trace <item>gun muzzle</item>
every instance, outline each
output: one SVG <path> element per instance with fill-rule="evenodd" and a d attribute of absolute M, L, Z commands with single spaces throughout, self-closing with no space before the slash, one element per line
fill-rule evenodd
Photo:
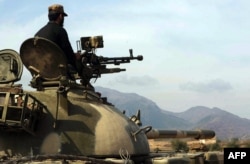
<path fill-rule="evenodd" d="M 139 55 L 136 57 L 138 61 L 142 61 L 143 60 L 143 56 L 141 55 Z"/>

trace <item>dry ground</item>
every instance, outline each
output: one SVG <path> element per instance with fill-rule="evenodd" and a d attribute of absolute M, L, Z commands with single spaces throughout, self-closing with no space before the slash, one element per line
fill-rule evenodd
<path fill-rule="evenodd" d="M 149 139 L 149 144 L 151 153 L 152 152 L 154 152 L 158 150 L 161 151 L 175 151 L 172 148 L 171 141 L 174 139 Z M 216 139 L 215 138 L 213 139 L 203 140 L 185 139 L 179 139 L 182 141 L 186 142 L 190 150 L 195 150 L 202 149 L 204 146 L 205 145 L 213 144 L 216 143 Z M 175 138 L 174 140 L 176 140 Z"/>

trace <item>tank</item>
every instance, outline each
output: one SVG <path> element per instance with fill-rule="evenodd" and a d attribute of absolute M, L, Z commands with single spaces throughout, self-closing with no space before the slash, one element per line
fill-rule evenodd
<path fill-rule="evenodd" d="M 185 131 L 162 129 L 164 130 L 155 129 L 150 125 L 142 127 L 140 116 L 140 111 L 135 115 L 131 117 L 127 116 L 108 101 L 106 97 L 102 97 L 100 93 L 96 92 L 94 87 L 90 84 L 90 80 L 99 78 L 104 74 L 117 73 L 126 70 L 119 68 L 108 68 L 107 65 L 119 65 L 124 63 L 128 63 L 134 60 L 143 61 L 143 56 L 139 55 L 134 58 L 132 49 L 128 51 L 131 54 L 127 57 L 114 57 L 110 58 L 96 55 L 95 53 L 97 48 L 103 48 L 103 36 L 96 36 L 92 37 L 82 37 L 77 42 L 78 52 L 82 54 L 82 60 L 76 64 L 79 71 L 75 70 L 72 66 L 68 65 L 64 54 L 60 48 L 52 42 L 46 39 L 38 37 L 26 39 L 21 45 L 19 53 L 10 49 L 5 49 L 0 51 L 0 70 L 2 74 L 0 76 L 0 152 L 1 162 L 10 163 L 205 163 L 205 154 L 176 155 L 165 153 L 151 153 L 148 139 L 165 138 L 189 138 L 202 139 L 213 138 L 216 132 L 209 130 Z M 35 89 L 29 90 L 23 90 L 22 84 L 18 84 L 23 72 L 23 66 L 31 73 L 30 86 Z"/>

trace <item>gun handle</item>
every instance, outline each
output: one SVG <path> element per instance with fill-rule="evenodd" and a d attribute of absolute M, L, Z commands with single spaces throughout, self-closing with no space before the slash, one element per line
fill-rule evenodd
<path fill-rule="evenodd" d="M 76 41 L 77 48 L 77 52 L 81 52 L 81 43 L 79 39 L 78 41 Z"/>
<path fill-rule="evenodd" d="M 133 49 L 129 49 L 130 57 L 133 57 Z"/>

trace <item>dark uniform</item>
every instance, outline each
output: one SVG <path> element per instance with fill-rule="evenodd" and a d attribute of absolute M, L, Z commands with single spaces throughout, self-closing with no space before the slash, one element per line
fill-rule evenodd
<path fill-rule="evenodd" d="M 50 22 L 38 31 L 35 35 L 36 36 L 42 37 L 47 39 L 55 43 L 62 49 L 65 54 L 67 58 L 68 64 L 70 64 L 75 67 L 75 54 L 69 41 L 68 35 L 65 29 L 58 24 L 52 21 Z"/>

